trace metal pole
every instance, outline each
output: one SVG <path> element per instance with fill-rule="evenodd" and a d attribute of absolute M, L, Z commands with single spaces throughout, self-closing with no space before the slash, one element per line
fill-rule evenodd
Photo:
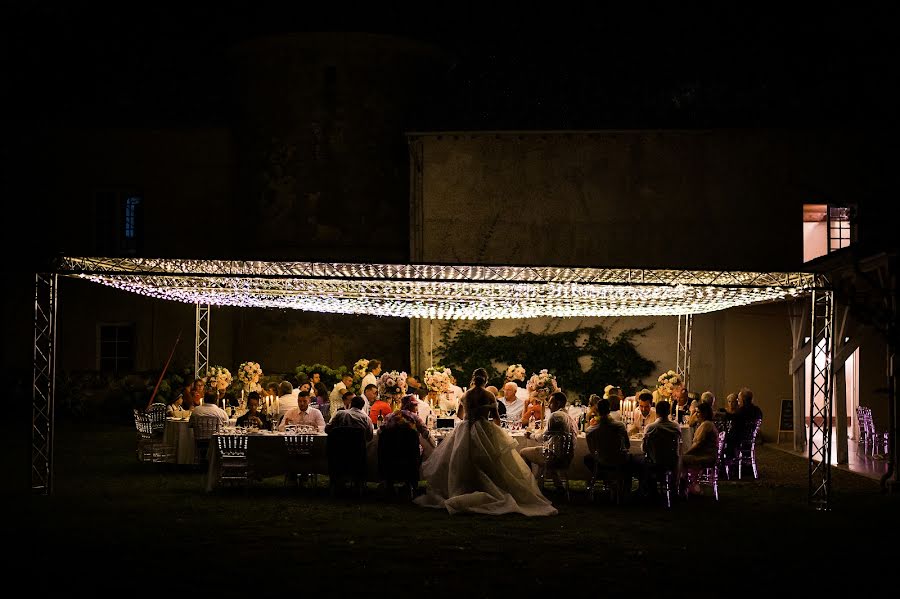
<path fill-rule="evenodd" d="M 33 375 L 32 397 L 33 401 L 32 432 L 32 492 L 39 494 L 48 495 L 52 493 L 53 483 L 53 447 L 54 425 L 55 370 L 57 291 L 57 273 L 35 273 L 35 309 L 34 332 Z"/>

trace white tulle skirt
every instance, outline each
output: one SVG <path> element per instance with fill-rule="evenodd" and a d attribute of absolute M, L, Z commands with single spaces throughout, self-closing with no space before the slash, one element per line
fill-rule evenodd
<path fill-rule="evenodd" d="M 487 514 L 521 513 L 527 516 L 545 516 L 558 514 L 556 510 L 540 491 L 532 473 L 516 450 L 517 444 L 509 435 L 490 421 L 464 421 L 438 446 L 421 467 L 428 484 L 427 493 L 416 499 L 416 503 L 424 507 L 446 508 L 449 513 L 468 512 Z"/>

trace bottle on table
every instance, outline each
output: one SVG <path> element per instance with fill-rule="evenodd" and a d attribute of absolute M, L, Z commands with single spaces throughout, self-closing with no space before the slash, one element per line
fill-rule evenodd
<path fill-rule="evenodd" d="M 383 414 L 379 414 L 376 421 L 376 428 L 381 428 L 384 423 L 384 418 Z"/>

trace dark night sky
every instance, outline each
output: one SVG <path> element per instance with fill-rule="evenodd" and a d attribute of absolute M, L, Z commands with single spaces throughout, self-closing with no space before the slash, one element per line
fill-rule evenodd
<path fill-rule="evenodd" d="M 260 35 L 307 30 L 363 30 L 402 35 L 436 43 L 454 57 L 453 66 L 439 77 L 452 92 L 427 115 L 419 115 L 410 128 L 453 129 L 572 129 L 751 126 L 830 126 L 879 124 L 893 119 L 894 43 L 886 14 L 816 8 L 817 12 L 799 18 L 784 14 L 683 12 L 647 15 L 555 9 L 555 13 L 519 17 L 525 9 L 490 16 L 476 4 L 456 3 L 437 14 L 395 7 L 341 21 L 328 14 L 314 15 L 307 5 L 284 13 L 241 2 L 215 7 L 137 2 L 110 10 L 50 3 L 25 3 L 4 9 L 5 61 L 10 83 L 5 92 L 18 110 L 6 114 L 18 120 L 110 124 L 203 124 L 228 120 L 226 48 L 238 41 Z M 546 25 L 538 30 L 536 16 Z"/>

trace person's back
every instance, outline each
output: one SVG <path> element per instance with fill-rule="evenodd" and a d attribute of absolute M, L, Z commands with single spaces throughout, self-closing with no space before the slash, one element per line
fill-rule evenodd
<path fill-rule="evenodd" d="M 363 412 L 364 402 L 363 398 L 355 395 L 351 400 L 351 407 L 348 409 L 343 409 L 336 413 L 329 423 L 325 425 L 325 432 L 328 433 L 337 428 L 359 428 L 364 430 L 366 441 L 370 441 L 373 437 L 373 426 L 368 416 Z"/>
<path fill-rule="evenodd" d="M 624 424 L 613 419 L 608 415 L 601 415 L 596 424 L 588 428 L 586 435 L 587 446 L 592 455 L 596 456 L 601 465 L 618 465 L 626 462 L 629 448 L 629 438 Z"/>
<path fill-rule="evenodd" d="M 677 467 L 678 457 L 678 444 L 681 434 L 679 426 L 668 419 L 669 413 L 669 404 L 665 400 L 657 403 L 656 410 L 659 417 L 656 421 L 647 426 L 643 440 L 643 449 L 648 461 L 657 466 L 671 468 Z"/>

